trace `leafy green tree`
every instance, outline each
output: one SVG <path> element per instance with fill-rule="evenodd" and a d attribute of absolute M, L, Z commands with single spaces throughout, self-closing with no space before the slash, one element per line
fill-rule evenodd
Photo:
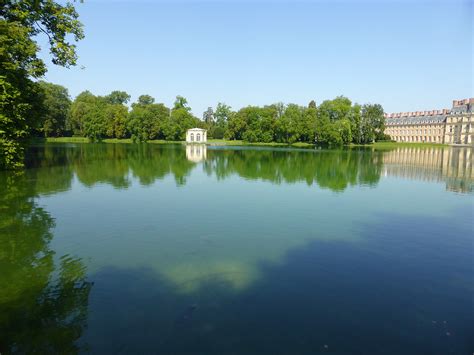
<path fill-rule="evenodd" d="M 100 99 L 88 91 L 84 91 L 77 96 L 73 102 L 71 106 L 71 111 L 67 125 L 68 129 L 72 131 L 74 135 L 79 136 L 86 136 L 86 125 L 90 130 L 90 126 L 87 122 L 95 120 L 94 116 L 97 115 L 98 111 L 99 101 Z"/>
<path fill-rule="evenodd" d="M 348 119 L 351 113 L 352 104 L 350 100 L 343 96 L 339 96 L 332 100 L 327 100 L 322 102 L 318 109 L 320 115 L 329 118 L 330 121 L 336 121 L 342 119 Z"/>
<path fill-rule="evenodd" d="M 229 120 L 230 116 L 231 118 L 232 111 L 231 107 L 223 103 L 219 102 L 216 107 L 216 109 L 214 115 L 216 125 L 225 129 Z"/>
<path fill-rule="evenodd" d="M 221 139 L 225 136 L 228 125 L 229 119 L 233 113 L 232 112 L 231 107 L 223 103 L 219 102 L 216 107 L 215 111 L 213 115 L 214 118 L 213 123 L 209 128 L 209 135 L 214 138 Z"/>
<path fill-rule="evenodd" d="M 116 104 L 123 105 L 127 103 L 130 99 L 130 95 L 123 91 L 114 90 L 116 91 L 113 91 L 108 95 L 106 97 L 107 102 L 111 104 Z"/>
<path fill-rule="evenodd" d="M 126 135 L 126 128 L 128 115 L 128 111 L 127 107 L 121 104 L 114 104 L 110 105 L 107 105 L 105 109 L 106 130 L 106 134 L 108 137 L 119 138 L 124 138 Z"/>
<path fill-rule="evenodd" d="M 76 97 L 71 106 L 71 111 L 66 126 L 68 130 L 72 131 L 75 136 L 84 136 L 84 116 L 91 110 L 93 102 L 95 99 L 94 95 L 88 91 L 83 91 Z"/>
<path fill-rule="evenodd" d="M 303 115 L 303 125 L 304 129 L 302 137 L 302 142 L 314 143 L 315 139 L 317 114 L 317 108 L 312 106 L 310 106 L 304 110 Z"/>
<path fill-rule="evenodd" d="M 364 143 L 363 132 L 361 113 L 361 107 L 359 104 L 355 104 L 352 109 L 351 124 L 352 139 L 353 143 L 359 144 Z"/>
<path fill-rule="evenodd" d="M 105 101 L 100 97 L 95 97 L 95 100 L 89 112 L 84 118 L 84 136 L 87 137 L 92 141 L 100 141 L 107 136 L 107 123 L 106 110 L 107 106 Z"/>
<path fill-rule="evenodd" d="M 200 125 L 200 121 L 195 117 L 191 114 L 187 108 L 181 108 L 172 110 L 170 120 L 165 134 L 165 138 L 169 140 L 184 140 L 185 138 L 186 130 Z"/>
<path fill-rule="evenodd" d="M 190 110 L 191 112 L 191 108 L 189 107 L 187 99 L 183 97 L 178 95 L 177 97 L 176 95 L 176 99 L 174 103 L 173 110 L 183 109 L 189 112 Z"/>
<path fill-rule="evenodd" d="M 275 138 L 278 142 L 290 143 L 301 142 L 314 142 L 314 129 L 316 117 L 316 109 L 308 109 L 294 104 L 290 104 L 286 106 L 281 117 L 277 120 Z"/>
<path fill-rule="evenodd" d="M 149 105 L 153 104 L 155 100 L 152 96 L 148 95 L 140 95 L 138 99 L 138 104 L 145 105 Z"/>
<path fill-rule="evenodd" d="M 68 2 L 64 4 L 50 0 L 27 0 L 23 1 L 9 0 L 3 0 L 0 7 L 0 158 L 0 168 L 20 168 L 23 164 L 23 141 L 32 133 L 33 129 L 39 127 L 38 106 L 39 84 L 33 82 L 30 78 L 40 78 L 46 73 L 46 66 L 43 60 L 38 56 L 39 48 L 35 38 L 42 34 L 46 34 L 53 63 L 59 65 L 68 67 L 76 64 L 77 60 L 75 45 L 70 43 L 71 39 L 77 41 L 83 38 L 82 24 L 78 20 L 78 15 L 72 3 Z"/>
<path fill-rule="evenodd" d="M 40 80 L 39 85 L 42 91 L 43 97 L 42 96 L 43 108 L 41 115 L 41 125 L 39 128 L 40 133 L 46 137 L 55 136 L 63 136 L 66 131 L 66 122 L 70 113 L 71 101 L 67 89 L 60 85 L 50 83 Z"/>
<path fill-rule="evenodd" d="M 203 119 L 206 124 L 211 125 L 214 123 L 214 112 L 212 108 L 213 107 L 208 107 L 208 108 L 203 114 Z"/>
<path fill-rule="evenodd" d="M 317 110 L 316 131 L 316 142 L 319 143 L 333 145 L 340 145 L 352 143 L 352 132 L 354 117 L 354 113 L 352 103 L 347 97 L 339 96 L 332 100 L 323 101 Z"/>
<path fill-rule="evenodd" d="M 233 140 L 239 140 L 243 139 L 244 134 L 247 129 L 248 121 L 248 117 L 255 108 L 250 106 L 241 109 L 234 115 L 229 119 L 228 124 L 226 135 L 227 138 Z"/>
<path fill-rule="evenodd" d="M 141 95 L 139 98 L 137 103 L 132 104 L 132 109 L 128 116 L 127 123 L 127 128 L 133 140 L 139 142 L 145 142 L 153 139 L 162 138 L 165 134 L 166 128 L 170 119 L 170 110 L 162 104 L 154 104 L 154 98 L 148 95 Z"/>
<path fill-rule="evenodd" d="M 380 104 L 367 104 L 362 106 L 362 111 L 361 115 L 363 120 L 364 120 L 366 129 L 371 129 L 370 135 L 373 141 L 374 140 L 384 139 L 385 122 L 384 111 Z"/>
<path fill-rule="evenodd" d="M 243 108 L 233 115 L 229 121 L 227 134 L 230 139 L 242 139 L 249 142 L 270 142 L 274 140 L 276 119 L 277 111 L 275 106 L 266 106 L 262 108 L 255 106 L 249 106 Z"/>

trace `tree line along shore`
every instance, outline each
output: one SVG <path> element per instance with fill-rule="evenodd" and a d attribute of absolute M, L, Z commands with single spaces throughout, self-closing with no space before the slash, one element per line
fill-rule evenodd
<path fill-rule="evenodd" d="M 318 107 L 313 100 L 306 106 L 279 103 L 263 106 L 247 106 L 235 111 L 229 106 L 223 103 L 218 103 L 215 108 L 209 107 L 200 119 L 193 115 L 186 99 L 179 95 L 171 108 L 162 103 L 157 103 L 151 95 L 141 95 L 136 102 L 130 103 L 130 95 L 123 91 L 113 91 L 107 96 L 97 96 L 88 91 L 81 92 L 74 100 L 70 99 L 66 87 L 42 81 L 37 82 L 42 92 L 42 108 L 37 112 L 36 125 L 31 134 L 35 137 L 84 137 L 91 141 L 102 141 L 108 139 L 128 139 L 134 142 L 144 142 L 156 140 L 171 141 L 183 141 L 187 129 L 195 127 L 207 129 L 209 138 L 215 140 L 238 141 L 248 143 L 328 145 L 366 144 L 389 138 L 384 134 L 385 122 L 382 105 L 376 104 L 354 105 L 349 98 L 339 96 L 332 100 L 323 101 Z"/>

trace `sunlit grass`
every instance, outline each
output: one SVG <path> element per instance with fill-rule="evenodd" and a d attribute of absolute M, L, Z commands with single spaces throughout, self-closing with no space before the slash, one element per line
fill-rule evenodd
<path fill-rule="evenodd" d="M 207 145 L 222 146 L 255 146 L 278 147 L 288 147 L 309 148 L 315 146 L 312 143 L 298 142 L 290 144 L 286 143 L 270 142 L 271 143 L 261 142 L 248 142 L 241 140 L 209 139 L 208 138 Z M 378 149 L 390 149 L 402 147 L 438 148 L 446 147 L 449 146 L 445 144 L 425 143 L 395 142 L 376 142 L 372 144 L 350 144 L 349 147 L 372 147 Z M 85 137 L 50 137 L 45 139 L 46 142 L 57 143 L 90 143 L 89 139 Z M 129 138 L 120 139 L 114 138 L 105 139 L 100 142 L 105 143 L 133 143 L 133 140 Z M 157 144 L 185 144 L 184 141 L 152 140 L 151 140 L 146 143 Z"/>
<path fill-rule="evenodd" d="M 372 144 L 351 144 L 350 147 L 372 147 L 378 149 L 390 149 L 404 147 L 430 148 L 440 148 L 447 147 L 449 146 L 445 144 L 427 143 L 421 143 L 401 142 L 376 142 Z"/>

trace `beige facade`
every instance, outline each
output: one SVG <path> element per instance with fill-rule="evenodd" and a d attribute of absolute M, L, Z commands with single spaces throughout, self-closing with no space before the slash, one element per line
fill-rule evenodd
<path fill-rule="evenodd" d="M 473 112 L 468 113 L 458 113 L 452 114 L 447 117 L 445 131 L 445 144 L 457 144 L 474 145 L 474 125 Z"/>
<path fill-rule="evenodd" d="M 199 128 L 192 128 L 187 130 L 186 135 L 186 142 L 189 143 L 206 143 L 207 141 L 207 130 Z"/>
<path fill-rule="evenodd" d="M 416 124 L 400 123 L 398 124 L 387 125 L 385 132 L 387 134 L 394 140 L 398 142 L 412 142 L 435 143 L 444 143 L 445 129 L 445 123 L 422 123 Z"/>
<path fill-rule="evenodd" d="M 440 110 L 408 112 L 398 113 L 386 114 L 386 126 L 385 133 L 389 135 L 392 139 L 398 142 L 411 142 L 428 143 L 451 144 L 474 145 L 474 98 L 459 100 L 453 100 L 453 106 L 450 110 L 446 109 Z"/>

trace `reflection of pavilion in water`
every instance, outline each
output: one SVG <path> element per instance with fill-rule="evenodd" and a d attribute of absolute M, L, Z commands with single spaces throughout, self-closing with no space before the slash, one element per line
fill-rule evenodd
<path fill-rule="evenodd" d="M 473 149 L 467 148 L 454 148 L 450 149 L 428 148 L 399 148 L 392 151 L 384 153 L 383 161 L 384 165 L 383 175 L 394 176 L 427 181 L 445 181 L 447 190 L 461 192 L 470 192 L 474 191 L 474 172 L 472 167 L 473 153 Z"/>
<path fill-rule="evenodd" d="M 207 152 L 207 148 L 206 145 L 198 144 L 187 144 L 186 147 L 186 158 L 191 161 L 196 163 L 206 159 Z"/>

